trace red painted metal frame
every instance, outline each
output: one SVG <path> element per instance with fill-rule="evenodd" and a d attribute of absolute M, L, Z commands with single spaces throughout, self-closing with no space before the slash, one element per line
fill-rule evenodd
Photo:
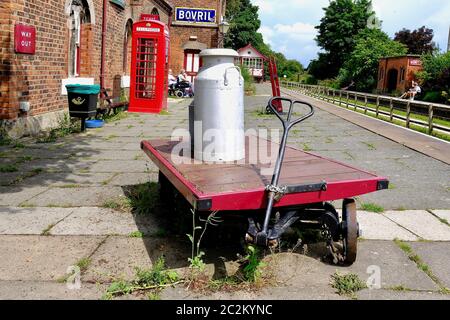
<path fill-rule="evenodd" d="M 169 31 L 168 26 L 159 21 L 140 21 L 133 24 L 132 39 L 131 77 L 130 89 L 129 112 L 152 113 L 160 113 L 163 109 L 167 109 L 168 66 L 169 64 L 170 44 Z M 154 97 L 150 98 L 141 98 L 137 96 L 137 77 L 142 78 L 149 76 L 139 76 L 137 63 L 139 44 L 140 39 L 153 39 L 157 42 L 156 61 L 156 65 L 154 81 Z M 140 31 L 146 29 L 151 29 L 159 31 Z M 146 67 L 140 69 L 149 70 L 153 70 Z"/>
<path fill-rule="evenodd" d="M 272 88 L 272 93 L 273 97 L 279 97 L 281 96 L 281 92 L 279 83 L 279 79 L 277 67 L 275 58 L 271 57 L 269 61 L 269 66 L 270 76 Z M 274 101 L 274 105 L 279 113 L 283 113 L 283 109 L 282 102 L 280 101 Z"/>
<path fill-rule="evenodd" d="M 187 179 L 167 160 L 153 147 L 149 141 L 142 141 L 141 147 L 144 151 L 164 175 L 194 208 L 200 201 L 212 201 L 209 211 L 228 211 L 257 210 L 264 209 L 267 204 L 267 198 L 266 191 L 262 188 L 251 190 L 235 192 L 217 193 L 204 193 L 200 191 Z M 350 198 L 378 191 L 378 186 L 379 182 L 387 181 L 386 177 L 378 177 L 370 173 L 352 167 L 333 160 L 328 160 L 373 176 L 373 178 L 359 180 L 334 182 L 328 183 L 326 191 L 292 194 L 285 195 L 274 207 L 287 207 L 319 203 Z M 315 156 L 319 158 L 325 159 L 326 158 Z"/>

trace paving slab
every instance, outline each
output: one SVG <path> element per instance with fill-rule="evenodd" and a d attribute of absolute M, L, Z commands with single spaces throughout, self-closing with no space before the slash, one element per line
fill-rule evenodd
<path fill-rule="evenodd" d="M 120 212 L 110 209 L 94 207 L 83 207 L 81 208 L 73 208 L 71 215 L 59 223 L 49 231 L 51 235 L 122 235 L 127 236 L 133 232 L 140 231 L 145 234 L 152 234 L 156 233 L 158 229 L 158 225 L 154 220 L 152 216 L 148 216 L 137 217 L 129 213 Z"/>
<path fill-rule="evenodd" d="M 0 187 L 0 213 L 2 209 L 1 206 L 12 206 L 16 207 L 27 200 L 32 198 L 35 196 L 44 192 L 48 189 L 47 187 L 31 186 L 25 187 Z"/>
<path fill-rule="evenodd" d="M 359 226 L 362 231 L 362 238 L 369 240 L 392 240 L 396 239 L 408 241 L 417 241 L 419 238 L 412 233 L 401 227 L 384 216 L 377 213 L 357 211 Z"/>
<path fill-rule="evenodd" d="M 100 172 L 129 173 L 140 173 L 149 172 L 157 170 L 155 165 L 151 161 L 137 160 L 132 160 L 130 161 L 99 161 L 91 167 L 91 171 L 96 172 Z"/>
<path fill-rule="evenodd" d="M 446 295 L 434 292 L 410 291 L 405 291 L 383 290 L 385 289 L 377 290 L 372 290 L 366 289 L 356 294 L 359 301 L 360 300 L 409 300 L 407 301 L 416 300 L 450 300 L 450 295 Z"/>
<path fill-rule="evenodd" d="M 438 278 L 446 288 L 450 289 L 450 274 L 449 270 L 450 252 L 450 242 L 441 242 L 427 243 L 420 242 L 416 243 L 410 243 L 411 246 L 414 252 L 419 255 L 422 259 L 431 269 L 434 275 L 436 275 Z"/>
<path fill-rule="evenodd" d="M 62 237 L 40 236 L 0 236 L 0 255 L 2 258 L 0 261 L 0 280 L 33 281 L 41 281 L 56 280 L 65 275 L 68 267 L 76 264 L 80 259 L 89 257 L 96 249 L 104 239 L 104 237 Z"/>
<path fill-rule="evenodd" d="M 154 172 L 150 172 L 152 173 L 125 173 L 116 175 L 108 184 L 110 185 L 119 186 L 131 186 L 143 184 L 150 182 L 158 182 L 158 173 Z"/>
<path fill-rule="evenodd" d="M 154 262 L 164 255 L 167 266 L 172 269 L 175 269 L 187 266 L 187 260 L 190 250 L 186 247 L 162 238 L 141 238 L 119 237 L 109 237 L 106 241 L 92 257 L 92 262 L 86 273 L 82 277 L 83 281 L 90 282 L 109 282 L 115 279 L 123 279 L 130 280 L 134 278 L 136 267 L 143 268 L 151 268 Z"/>
<path fill-rule="evenodd" d="M 441 222 L 435 217 L 426 211 L 407 211 L 397 212 L 389 211 L 383 214 L 395 222 L 411 231 L 426 240 L 437 241 L 450 241 L 450 227 L 446 225 Z"/>
<path fill-rule="evenodd" d="M 27 186 L 34 185 L 54 187 L 63 187 L 79 185 L 83 186 L 86 185 L 103 185 L 103 183 L 109 181 L 114 175 L 114 173 L 86 173 L 48 172 L 50 173 L 45 172 L 32 177 L 25 179 L 21 182 L 16 185 L 21 186 Z"/>
<path fill-rule="evenodd" d="M 111 187 L 91 187 L 59 188 L 50 188 L 45 192 L 25 202 L 25 205 L 30 205 L 44 207 L 67 207 L 96 206 L 103 206 L 105 202 L 112 199 L 116 199 L 120 197 L 126 197 L 121 187 L 109 186 Z"/>
<path fill-rule="evenodd" d="M 449 222 L 450 224 L 450 210 L 432 210 L 432 213 L 439 217 L 439 218 L 447 220 L 447 222 Z"/>
<path fill-rule="evenodd" d="M 87 284 L 83 284 L 79 290 L 74 290 L 68 289 L 66 284 L 46 281 L 0 281 L 0 299 L 3 300 L 96 300 L 100 299 L 106 290 L 106 287 L 102 285 Z"/>
<path fill-rule="evenodd" d="M 45 230 L 59 222 L 68 216 L 73 212 L 73 208 L 20 208 L 10 207 L 6 208 L 0 209 L 0 234 L 5 235 L 40 235 Z"/>
<path fill-rule="evenodd" d="M 356 273 L 365 283 L 371 276 L 370 269 L 374 267 L 379 267 L 381 272 L 381 285 L 384 289 L 401 286 L 415 290 L 419 290 L 438 291 L 439 289 L 436 285 L 427 275 L 417 268 L 416 264 L 410 260 L 396 244 L 390 241 L 371 241 L 367 240 L 358 242 L 358 256 L 356 262 L 352 266 L 344 268 L 337 268 L 333 266 L 329 266 L 330 270 L 337 271 L 341 273 Z"/>

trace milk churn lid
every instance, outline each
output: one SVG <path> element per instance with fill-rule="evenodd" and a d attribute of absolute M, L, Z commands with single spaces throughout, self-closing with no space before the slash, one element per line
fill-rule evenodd
<path fill-rule="evenodd" d="M 235 50 L 231 49 L 205 49 L 200 52 L 200 57 L 211 57 L 218 56 L 235 57 L 239 57 L 239 55 Z"/>

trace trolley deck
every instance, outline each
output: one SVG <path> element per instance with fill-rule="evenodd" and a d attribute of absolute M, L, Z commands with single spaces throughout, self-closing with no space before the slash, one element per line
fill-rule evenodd
<path fill-rule="evenodd" d="M 184 158 L 183 164 L 175 164 L 172 158 L 172 151 L 179 142 L 163 140 L 142 141 L 141 146 L 160 171 L 187 200 L 193 206 L 202 211 L 218 211 L 255 210 L 264 209 L 267 205 L 266 187 L 270 182 L 272 173 L 269 165 L 257 164 L 251 164 L 249 157 L 249 139 L 247 139 L 246 150 L 247 158 L 241 162 L 218 164 L 193 163 L 190 156 Z M 349 198 L 385 189 L 389 186 L 387 179 L 342 163 L 287 146 L 285 159 L 281 170 L 280 185 L 296 186 L 303 192 L 286 194 L 274 207 L 285 207 L 303 204 L 310 204 Z M 264 139 L 257 138 L 259 150 L 278 150 L 279 145 Z M 316 185 L 322 184 L 326 182 L 326 190 L 314 190 Z M 268 169 L 267 175 L 262 175 L 261 169 Z"/>

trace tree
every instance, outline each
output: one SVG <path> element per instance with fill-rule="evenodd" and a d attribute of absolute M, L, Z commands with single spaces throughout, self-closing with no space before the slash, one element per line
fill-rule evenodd
<path fill-rule="evenodd" d="M 435 48 L 435 43 L 433 42 L 434 32 L 432 29 L 427 28 L 424 26 L 420 28 L 411 32 L 411 31 L 405 28 L 395 34 L 394 40 L 404 44 L 408 47 L 409 53 L 414 54 L 423 54 L 432 53 Z"/>
<path fill-rule="evenodd" d="M 423 55 L 421 59 L 423 63 L 423 71 L 418 73 L 417 76 L 421 81 L 426 92 L 424 99 L 425 100 L 433 102 L 440 102 L 450 104 L 450 52 L 442 53 L 427 54 Z"/>
<path fill-rule="evenodd" d="M 230 28 L 229 32 L 225 38 L 225 46 L 237 50 L 245 46 L 250 43 L 258 50 L 266 46 L 264 43 L 262 34 L 258 32 L 261 25 L 258 12 L 259 8 L 251 4 L 250 0 L 234 0 L 227 2 L 227 8 L 226 17 L 230 24 Z"/>
<path fill-rule="evenodd" d="M 355 47 L 356 36 L 362 31 L 368 29 L 368 24 L 375 14 L 372 8 L 371 0 L 332 0 L 327 8 L 324 8 L 325 15 L 321 20 L 320 25 L 316 27 L 318 34 L 316 40 L 318 44 L 325 52 L 319 59 L 314 67 L 319 69 L 322 65 L 328 68 L 325 73 L 329 76 L 335 76 Z M 318 71 L 317 78 L 326 78 L 320 76 Z"/>
<path fill-rule="evenodd" d="M 378 73 L 379 59 L 388 56 L 399 56 L 407 54 L 407 47 L 401 43 L 391 40 L 386 33 L 378 29 L 367 29 L 359 34 L 355 41 L 355 46 L 353 51 L 348 58 L 343 67 L 340 71 L 338 79 L 342 82 L 341 87 L 347 84 L 351 81 L 355 81 L 356 90 L 361 91 L 370 91 L 376 86 Z"/>

